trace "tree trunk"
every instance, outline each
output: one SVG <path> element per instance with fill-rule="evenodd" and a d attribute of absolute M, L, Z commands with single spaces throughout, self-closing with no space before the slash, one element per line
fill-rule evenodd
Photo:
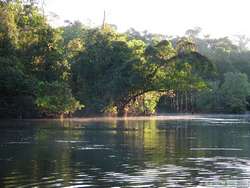
<path fill-rule="evenodd" d="M 189 92 L 185 91 L 185 111 L 188 112 L 188 93 Z"/>
<path fill-rule="evenodd" d="M 193 95 L 193 91 L 191 91 L 190 94 L 190 104 L 191 112 L 194 113 L 194 106 Z"/>
<path fill-rule="evenodd" d="M 181 92 L 180 95 L 180 112 L 183 112 L 183 92 Z"/>
<path fill-rule="evenodd" d="M 174 97 L 171 97 L 170 100 L 170 110 L 167 112 L 174 112 L 175 109 L 174 104 Z M 167 103 L 166 102 L 166 104 L 167 104 Z"/>
<path fill-rule="evenodd" d="M 179 110 L 179 101 L 178 96 L 179 98 L 178 91 L 176 91 L 176 111 L 178 114 Z"/>

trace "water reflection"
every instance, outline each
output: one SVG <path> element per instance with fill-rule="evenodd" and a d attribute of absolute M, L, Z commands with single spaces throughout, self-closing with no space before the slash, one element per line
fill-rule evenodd
<path fill-rule="evenodd" d="M 206 187 L 225 186 L 250 186 L 250 150 L 248 146 L 250 139 L 250 124 L 247 116 L 203 117 L 200 116 L 191 118 L 171 119 L 158 118 L 146 119 L 98 119 L 94 121 L 48 121 L 2 121 L 0 128 L 0 187 L 96 187 L 100 186 L 109 187 L 194 187 L 202 186 Z"/>

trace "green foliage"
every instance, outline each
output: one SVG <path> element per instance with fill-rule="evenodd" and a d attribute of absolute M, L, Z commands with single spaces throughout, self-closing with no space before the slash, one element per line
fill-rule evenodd
<path fill-rule="evenodd" d="M 220 86 L 218 82 L 210 82 L 208 85 L 208 87 L 197 94 L 196 108 L 200 111 L 203 112 L 223 112 L 225 111 L 223 106 L 222 103 L 223 99 L 221 95 L 220 88 Z"/>
<path fill-rule="evenodd" d="M 39 82 L 38 85 L 37 93 L 36 104 L 41 111 L 46 113 L 47 114 L 68 114 L 85 107 L 82 105 L 72 96 L 71 91 L 68 85 L 64 83 L 56 81 L 51 83 L 45 82 Z"/>
<path fill-rule="evenodd" d="M 135 114 L 144 114 L 149 115 L 154 113 L 162 95 L 168 100 L 168 105 L 176 112 L 186 112 L 195 110 L 204 111 L 215 111 L 238 112 L 245 111 L 249 94 L 248 78 L 250 78 L 250 53 L 246 48 L 248 39 L 240 35 L 237 46 L 228 38 L 212 39 L 208 37 L 201 38 L 201 27 L 186 31 L 187 37 L 171 37 L 163 35 L 147 33 L 147 31 L 141 32 L 131 29 L 125 33 L 118 33 L 113 26 L 106 24 L 101 28 L 88 28 L 79 22 L 69 23 L 66 27 L 55 28 L 51 27 L 48 22 L 32 0 L 22 4 L 22 1 L 0 1 L 0 108 L 0 112 L 13 111 L 11 117 L 23 117 L 26 110 L 38 115 L 42 113 L 48 115 L 68 114 L 83 108 L 80 103 L 85 105 L 84 112 L 95 113 L 108 113 L 122 115 L 126 113 Z"/>
<path fill-rule="evenodd" d="M 15 112 L 10 116 L 19 117 L 25 116 L 26 110 L 34 112 L 33 114 L 38 114 L 35 105 L 36 95 L 37 91 L 35 85 L 41 82 L 46 82 L 51 83 L 60 82 L 66 85 L 70 77 L 70 68 L 63 44 L 63 40 L 60 30 L 52 28 L 47 22 L 46 18 L 40 13 L 39 8 L 32 3 L 23 3 L 20 1 L 9 1 L 0 4 L 0 96 L 1 112 L 11 111 Z M 67 112 L 75 109 L 74 105 L 69 107 L 71 102 L 67 101 L 66 107 L 62 107 L 63 111 Z M 24 97 L 32 99 L 29 106 L 16 100 L 23 100 Z M 50 110 L 57 114 L 62 111 L 55 112 L 55 110 Z M 17 111 L 16 108 L 21 109 L 21 111 Z M 76 103 L 72 99 L 72 104 Z M 40 94 L 39 99 L 43 98 Z M 54 105 L 50 108 L 53 109 Z"/>
<path fill-rule="evenodd" d="M 215 112 L 240 113 L 245 112 L 246 110 L 247 104 L 248 106 L 247 98 L 250 94 L 250 84 L 248 81 L 247 75 L 243 73 L 235 73 L 229 72 L 224 75 L 224 81 L 220 86 L 218 82 L 214 82 L 210 84 L 209 89 L 203 91 L 199 93 L 197 100 L 197 108 L 201 111 L 209 112 L 213 111 Z"/>
<path fill-rule="evenodd" d="M 84 43 L 84 48 L 80 54 L 75 58 L 75 62 L 72 66 L 73 74 L 73 84 L 75 87 L 74 92 L 83 103 L 94 112 L 103 112 L 107 106 L 113 103 L 118 103 L 132 95 L 135 90 L 139 90 L 143 82 L 143 76 L 140 71 L 143 67 L 144 61 L 143 54 L 145 46 L 142 41 L 134 40 L 130 40 L 128 41 L 126 36 L 118 33 L 111 28 L 110 29 L 107 25 L 104 30 L 92 29 L 87 31 Z"/>
<path fill-rule="evenodd" d="M 250 85 L 248 81 L 247 75 L 242 73 L 234 73 L 230 72 L 225 74 L 225 80 L 221 87 L 221 93 L 223 97 L 224 103 L 227 111 L 236 113 L 239 112 L 244 112 L 246 109 L 247 102 L 246 99 L 248 95 L 249 97 L 250 91 Z"/>
<path fill-rule="evenodd" d="M 137 97 L 135 101 L 131 101 L 128 105 L 128 109 L 127 109 L 129 114 L 149 115 L 152 115 L 156 113 L 156 108 L 158 104 L 160 97 L 165 93 L 152 91 L 150 92 L 148 92 L 138 97 Z"/>

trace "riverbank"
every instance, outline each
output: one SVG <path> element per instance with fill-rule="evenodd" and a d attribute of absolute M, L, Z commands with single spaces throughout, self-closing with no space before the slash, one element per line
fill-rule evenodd
<path fill-rule="evenodd" d="M 160 115 L 150 116 L 134 116 L 120 117 L 106 116 L 82 117 L 62 118 L 39 118 L 19 119 L 1 119 L 0 121 L 7 121 L 11 120 L 16 121 L 22 120 L 23 121 L 66 121 L 83 122 L 94 121 L 92 122 L 99 121 L 122 121 L 126 120 L 133 121 L 139 121 L 156 120 L 160 121 L 173 120 L 197 120 L 207 118 L 221 118 L 219 117 L 228 118 L 236 117 L 243 118 L 250 118 L 250 114 L 158 114 Z"/>

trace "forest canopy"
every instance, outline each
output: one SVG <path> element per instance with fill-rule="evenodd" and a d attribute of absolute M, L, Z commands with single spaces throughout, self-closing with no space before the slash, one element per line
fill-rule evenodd
<path fill-rule="evenodd" d="M 69 23 L 62 27 L 52 27 L 38 6 L 32 1 L 25 2 L 17 1 L 6 1 L 0 0 L 0 117 L 24 118 L 35 117 L 53 117 L 77 115 L 95 115 L 99 114 L 112 115 L 149 115 L 159 112 L 218 112 L 235 113 L 244 112 L 249 109 L 250 93 L 249 77 L 250 73 L 250 52 L 247 47 L 249 39 L 239 35 L 237 44 L 227 37 L 221 38 L 212 38 L 208 36 L 201 36 L 201 28 L 188 29 L 184 37 L 173 37 L 145 32 L 141 32 L 131 29 L 124 33 L 118 32 L 115 27 L 106 23 L 99 27 L 93 28 L 84 25 L 80 22 Z"/>

